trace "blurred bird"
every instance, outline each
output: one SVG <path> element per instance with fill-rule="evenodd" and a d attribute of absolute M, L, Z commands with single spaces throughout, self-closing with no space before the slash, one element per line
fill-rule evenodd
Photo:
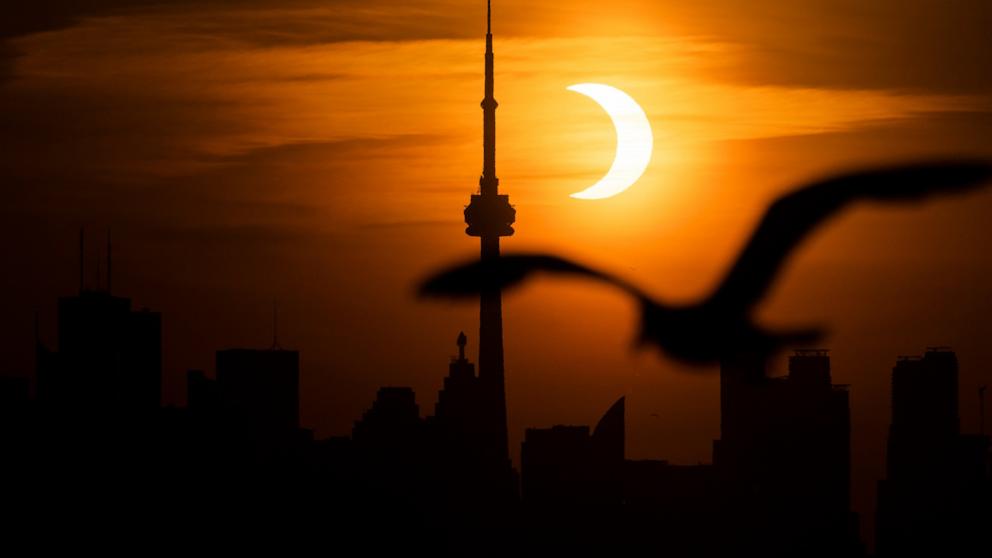
<path fill-rule="evenodd" d="M 689 364 L 704 365 L 718 362 L 722 357 L 740 354 L 767 355 L 786 346 L 813 344 L 822 336 L 822 330 L 814 328 L 772 332 L 753 323 L 751 316 L 754 308 L 766 295 L 791 252 L 816 228 L 851 203 L 862 200 L 886 202 L 922 200 L 935 194 L 965 192 L 981 186 L 992 178 L 992 160 L 926 162 L 871 169 L 830 177 L 802 187 L 777 199 L 768 209 L 746 245 L 717 289 L 706 299 L 688 306 L 672 306 L 652 299 L 637 287 L 605 272 L 549 254 L 507 254 L 491 261 L 474 261 L 452 266 L 426 279 L 419 287 L 420 296 L 454 298 L 476 296 L 487 290 L 511 288 L 539 272 L 576 275 L 606 282 L 633 296 L 639 303 L 641 316 L 637 342 L 639 346 L 654 345 L 672 357 Z"/>

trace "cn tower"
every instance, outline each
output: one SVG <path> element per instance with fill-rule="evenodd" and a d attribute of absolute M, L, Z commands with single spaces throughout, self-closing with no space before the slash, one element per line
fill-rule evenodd
<path fill-rule="evenodd" d="M 491 3 L 487 1 L 487 24 L 485 66 L 485 93 L 481 105 L 483 112 L 483 166 L 478 193 L 471 196 L 470 204 L 464 210 L 467 235 L 480 238 L 482 261 L 491 261 L 500 257 L 500 237 L 512 236 L 516 210 L 510 205 L 508 195 L 498 193 L 499 182 L 495 172 L 495 112 L 498 104 L 494 97 L 494 60 L 491 27 Z M 501 293 L 498 288 L 481 292 L 480 308 L 479 367 L 480 413 L 485 419 L 482 425 L 488 456 L 494 466 L 510 471 L 507 430 L 502 327 Z"/>

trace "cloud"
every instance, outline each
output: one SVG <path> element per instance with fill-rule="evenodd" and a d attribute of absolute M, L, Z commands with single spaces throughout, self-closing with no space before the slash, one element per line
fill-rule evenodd
<path fill-rule="evenodd" d="M 0 85 L 0 176 L 7 211 L 71 220 L 89 212 L 108 218 L 193 227 L 220 220 L 223 227 L 250 227 L 294 223 L 313 229 L 347 225 L 376 229 L 446 222 L 429 203 L 448 188 L 472 188 L 476 173 L 480 55 L 478 42 L 420 39 L 479 35 L 484 7 L 442 0 L 416 4 L 382 1 L 291 2 L 186 0 L 182 2 L 134 2 L 47 3 L 48 11 L 26 7 L 0 25 L 6 46 L 22 49 L 15 80 Z M 873 34 L 872 25 L 898 11 L 893 7 L 861 8 L 841 2 L 835 10 L 817 2 L 805 3 L 811 12 L 765 0 L 751 4 L 754 13 L 731 26 L 741 6 L 724 0 L 678 7 L 623 0 L 610 8 L 619 19 L 643 16 L 638 32 L 663 34 L 662 20 L 700 39 L 608 37 L 620 28 L 591 21 L 598 9 L 588 2 L 526 7 L 516 0 L 498 5 L 498 32 L 509 37 L 603 34 L 593 38 L 505 38 L 496 46 L 504 78 L 500 83 L 501 133 L 517 139 L 501 146 L 501 163 L 524 182 L 516 192 L 558 192 L 545 186 L 555 179 L 578 177 L 588 163 L 582 119 L 555 106 L 559 87 L 546 78 L 569 79 L 596 68 L 607 76 L 625 76 L 657 108 L 665 132 L 695 142 L 853 128 L 874 118 L 911 118 L 920 111 L 951 106 L 947 98 L 872 91 L 869 86 L 945 90 L 965 86 L 908 72 L 878 75 L 853 63 L 866 39 L 875 42 L 879 56 L 890 56 L 915 27 L 926 38 L 959 31 L 960 42 L 932 47 L 935 52 L 968 46 L 972 24 L 953 30 L 919 20 L 936 8 L 918 0 L 927 10 L 877 25 L 894 33 Z M 583 161 L 576 163 L 555 151 L 564 145 Z M 827 42 L 832 33 L 850 38 L 845 42 Z M 952 110 L 977 110 L 970 101 Z M 832 60 L 806 67 L 804 60 Z M 869 87 L 839 92 L 825 88 Z"/>
<path fill-rule="evenodd" d="M 356 40 L 387 41 L 466 36 L 468 16 L 463 4 L 449 0 L 434 0 L 420 5 L 390 0 L 43 0 L 35 2 L 19 2 L 8 7 L 0 24 L 0 83 L 12 77 L 15 58 L 25 53 L 17 46 L 16 38 L 73 27 L 88 18 L 103 17 L 155 19 L 162 24 L 174 26 L 188 33 L 259 46 L 315 44 Z M 473 30 L 478 34 L 478 17 Z"/>
<path fill-rule="evenodd" d="M 414 135 L 406 136 L 301 143 L 264 147 L 238 154 L 215 157 L 214 164 L 198 172 L 174 177 L 151 177 L 138 184 L 103 180 L 98 176 L 81 176 L 67 183 L 62 177 L 23 177 L 5 182 L 0 193 L 5 200 L 0 219 L 14 218 L 57 226 L 92 220 L 138 229 L 145 228 L 203 233 L 242 231 L 266 231 L 285 229 L 287 234 L 339 230 L 352 226 L 376 228 L 408 225 L 378 206 L 382 201 L 402 196 L 402 170 L 404 159 L 421 158 L 424 151 L 442 149 L 447 139 L 440 136 Z M 380 165 L 387 168 L 381 172 L 371 171 Z M 416 224 L 433 223 L 428 218 Z"/>
<path fill-rule="evenodd" d="M 984 0 L 894 0 L 870 2 L 855 0 L 711 0 L 696 2 L 651 2 L 644 0 L 619 0 L 606 4 L 589 0 L 537 4 L 523 0 L 504 0 L 495 5 L 495 26 L 500 37 L 644 36 L 699 39 L 735 45 L 742 58 L 715 77 L 744 83 L 855 89 L 887 89 L 966 93 L 992 93 L 992 37 L 992 4 Z M 428 0 L 416 3 L 393 0 L 248 0 L 59 0 L 14 4 L 0 23 L 0 40 L 70 27 L 89 17 L 115 17 L 156 22 L 196 36 L 248 46 L 313 45 L 344 41 L 393 41 L 477 37 L 482 33 L 483 2 L 469 4 L 452 0 Z M 0 71 L 10 77 L 14 49 L 9 41 L 0 52 Z"/>
<path fill-rule="evenodd" d="M 983 0 L 908 0 L 877 2 L 862 2 L 854 0 L 810 0 L 803 2 L 760 0 L 745 3 L 728 0 L 700 3 L 691 25 L 698 29 L 708 29 L 729 41 L 741 44 L 748 52 L 745 62 L 733 72 L 737 79 L 784 84 L 802 84 L 816 87 L 892 89 L 949 92 L 992 92 L 992 74 L 986 70 L 992 65 L 992 38 L 987 31 L 992 25 L 992 4 Z"/>

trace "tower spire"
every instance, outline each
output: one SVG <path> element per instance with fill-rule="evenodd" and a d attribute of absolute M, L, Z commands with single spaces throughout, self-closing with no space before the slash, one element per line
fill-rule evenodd
<path fill-rule="evenodd" d="M 507 435 L 502 326 L 501 290 L 490 288 L 482 292 L 480 298 L 480 313 L 478 375 L 480 393 L 479 410 L 485 418 L 480 424 L 479 440 L 484 440 L 485 451 L 491 472 L 498 477 L 492 479 L 492 485 L 504 488 L 504 495 L 511 494 L 512 478 Z M 481 104 L 483 111 L 483 169 L 479 182 L 479 193 L 471 196 L 470 203 L 465 209 L 466 234 L 480 238 L 480 254 L 482 261 L 491 261 L 500 258 L 500 237 L 512 235 L 515 212 L 506 194 L 499 194 L 495 166 L 495 134 L 497 102 L 494 97 L 494 61 L 491 25 L 491 2 L 487 2 L 487 23 L 485 65 L 485 94 Z"/>
<path fill-rule="evenodd" d="M 498 191 L 498 181 L 495 171 L 495 112 L 498 104 L 494 97 L 494 64 L 493 41 L 491 30 L 491 2 L 487 1 L 487 25 L 485 63 L 485 77 L 484 98 L 481 103 L 484 113 L 484 119 L 483 134 L 484 138 L 483 171 L 480 180 L 480 193 L 484 195 L 495 195 Z"/>

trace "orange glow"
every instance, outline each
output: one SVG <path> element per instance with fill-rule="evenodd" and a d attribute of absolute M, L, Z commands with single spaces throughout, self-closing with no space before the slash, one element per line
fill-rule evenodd
<path fill-rule="evenodd" d="M 214 348 L 265 341 L 270 300 L 279 297 L 286 323 L 281 339 L 303 351 L 303 421 L 322 435 L 345 432 L 379 385 L 412 385 L 424 412 L 432 405 L 458 330 L 467 331 L 473 356 L 478 308 L 418 301 L 413 284 L 435 266 L 475 254 L 479 243 L 465 236 L 461 213 L 482 171 L 483 3 L 433 1 L 425 3 L 342 2 L 340 8 L 263 6 L 192 13 L 167 7 L 81 18 L 76 25 L 17 37 L 12 77 L 0 86 L 8 117 L 27 131 L 5 142 L 0 164 L 20 192 L 9 198 L 71 231 L 85 218 L 107 219 L 135 249 L 120 265 L 136 298 L 166 312 L 166 343 L 182 351 L 166 359 L 166 394 L 178 400 L 186 368 L 209 368 Z M 673 303 L 703 296 L 716 283 L 770 201 L 793 186 L 829 171 L 923 155 L 992 155 L 992 103 L 981 53 L 952 51 L 942 18 L 958 16 L 937 3 L 918 14 L 893 1 L 844 10 L 788 1 L 651 2 L 647 1 L 541 3 L 507 0 L 494 6 L 497 175 L 517 210 L 516 235 L 503 241 L 503 251 L 548 250 L 608 269 Z M 916 208 L 857 208 L 823 228 L 792 261 L 760 315 L 770 325 L 830 324 L 836 382 L 854 384 L 855 456 L 884 435 L 887 373 L 894 355 L 934 344 L 953 345 L 962 359 L 962 382 L 992 381 L 980 363 L 992 362 L 987 316 L 992 310 L 987 243 L 992 196 L 987 193 Z M 541 280 L 505 297 L 506 359 L 511 448 L 526 426 L 592 422 L 619 394 L 627 394 L 630 457 L 657 457 L 679 462 L 709 461 L 718 426 L 717 378 L 630 348 L 635 311 L 621 295 L 585 282 Z M 598 180 L 613 160 L 615 139 L 610 119 L 598 106 L 564 88 L 581 82 L 608 83 L 630 94 L 644 109 L 654 131 L 652 162 L 635 187 L 616 197 L 588 204 L 568 196 Z M 50 208 L 52 184 L 73 194 L 65 207 Z M 33 301 L 53 298 L 48 291 L 18 302 L 30 317 Z M 212 301 L 208 309 L 190 307 L 192 295 Z M 26 235 L 12 219 L 8 243 Z M 49 278 L 72 274 L 38 264 Z M 198 323 L 194 332 L 172 324 Z"/>

